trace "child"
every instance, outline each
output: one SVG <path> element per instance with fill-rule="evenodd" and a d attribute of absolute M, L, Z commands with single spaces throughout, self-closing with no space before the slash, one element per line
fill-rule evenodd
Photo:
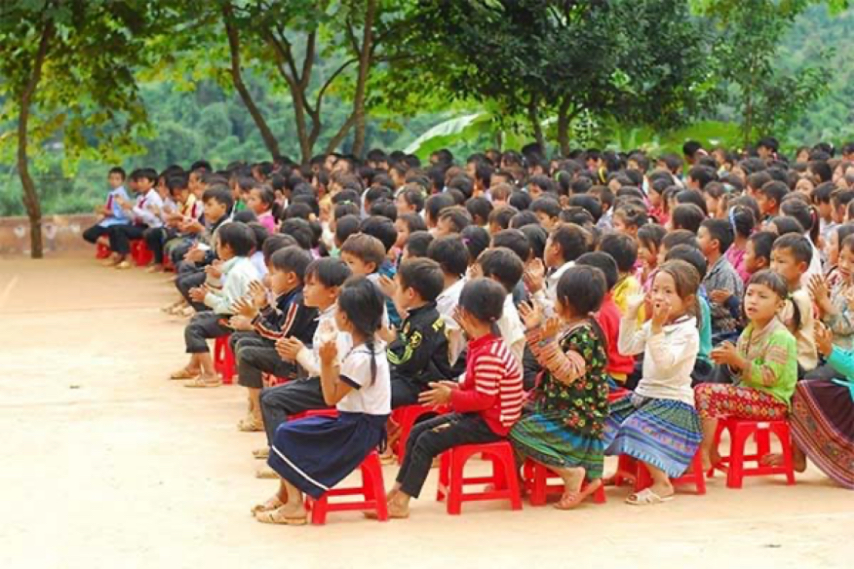
<path fill-rule="evenodd" d="M 820 234 L 822 243 L 826 244 L 829 238 L 830 233 L 838 224 L 834 221 L 831 195 L 836 189 L 835 185 L 831 182 L 822 184 L 816 187 L 812 195 L 812 201 L 817 208 L 819 213 L 820 223 Z"/>
<path fill-rule="evenodd" d="M 341 248 L 341 258 L 350 268 L 355 276 L 365 276 L 377 285 L 381 277 L 394 278 L 394 269 L 386 267 L 386 249 L 380 240 L 370 235 L 361 233 L 352 235 L 344 242 Z M 401 320 L 391 298 L 386 296 L 386 306 L 389 323 L 393 326 L 398 326 Z M 385 274 L 380 273 L 380 267 L 385 267 Z"/>
<path fill-rule="evenodd" d="M 617 207 L 613 214 L 612 224 L 615 232 L 628 235 L 633 238 L 636 238 L 639 228 L 648 222 L 647 212 L 639 207 L 628 204 Z"/>
<path fill-rule="evenodd" d="M 764 219 L 770 219 L 780 214 L 780 208 L 783 199 L 789 190 L 785 183 L 778 181 L 769 181 L 756 190 L 755 198 L 760 209 L 760 212 Z"/>
<path fill-rule="evenodd" d="M 641 262 L 641 269 L 637 275 L 639 278 L 644 290 L 647 291 L 651 288 L 653 277 L 658 265 L 658 256 L 662 241 L 666 234 L 666 230 L 660 225 L 650 223 L 643 225 L 637 232 L 638 256 Z"/>
<path fill-rule="evenodd" d="M 604 332 L 591 314 L 599 310 L 606 293 L 606 282 L 602 271 L 592 266 L 575 266 L 564 273 L 558 284 L 556 309 L 559 319 L 545 319 L 542 310 L 533 304 L 520 304 L 520 314 L 525 322 L 527 343 L 545 372 L 540 383 L 533 391 L 533 411 L 520 419 L 508 435 L 517 453 L 547 467 L 561 476 L 565 486 L 563 495 L 557 505 L 557 509 L 573 509 L 600 487 L 604 458 L 603 429 L 608 413 L 608 384 L 605 371 L 607 360 Z M 582 490 L 585 477 L 592 482 Z"/>
<path fill-rule="evenodd" d="M 384 439 L 386 422 L 390 414 L 390 388 L 388 363 L 383 356 L 384 346 L 375 340 L 375 334 L 381 327 L 385 300 L 377 287 L 366 278 L 357 278 L 345 284 L 340 293 L 336 315 L 337 327 L 351 336 L 353 348 L 345 355 L 339 365 L 335 337 L 324 338 L 320 349 L 322 394 L 327 405 L 335 405 L 339 413 L 337 417 L 313 417 L 281 424 L 275 432 L 268 464 L 281 478 L 277 495 L 252 509 L 258 522 L 293 525 L 305 525 L 307 518 L 303 497 L 303 492 L 316 499 L 349 475 Z"/>
<path fill-rule="evenodd" d="M 418 498 L 435 457 L 454 446 L 493 442 L 505 438 L 520 416 L 524 397 L 520 368 L 504 341 L 495 334 L 496 323 L 501 318 L 507 292 L 500 284 L 489 279 L 478 278 L 466 283 L 462 291 L 456 317 L 458 324 L 469 339 L 466 374 L 463 384 L 447 381 L 430 383 L 431 390 L 420 394 L 420 402 L 425 405 L 449 405 L 452 412 L 417 424 L 410 433 L 403 463 L 398 473 L 394 487 L 387 496 L 389 516 L 393 518 L 408 518 L 410 498 Z"/>
<path fill-rule="evenodd" d="M 833 333 L 833 340 L 834 344 L 845 350 L 851 350 L 854 346 L 854 314 L 852 314 L 849 300 L 852 296 L 852 271 L 854 271 L 854 235 L 850 235 L 844 239 L 838 256 L 837 271 L 838 277 L 834 285 L 830 285 L 827 279 L 820 275 L 813 276 L 808 286 L 812 297 L 816 304 L 820 319 Z M 822 369 L 818 367 L 808 378 L 813 379 L 826 378 L 826 376 L 816 377 L 815 372 Z M 828 373 L 832 371 L 825 369 Z"/>
<path fill-rule="evenodd" d="M 630 496 L 626 502 L 632 505 L 651 505 L 671 500 L 674 492 L 669 478 L 681 476 L 691 463 L 701 440 L 701 426 L 694 407 L 691 374 L 699 347 L 699 336 L 696 324 L 696 295 L 701 281 L 697 272 L 691 265 L 682 261 L 669 261 L 660 266 L 651 291 L 652 318 L 638 330 L 637 313 L 644 299 L 637 294 L 621 320 L 619 346 L 620 353 L 632 354 L 644 353 L 642 378 L 634 393 L 612 402 L 605 437 L 608 455 L 626 454 L 645 463 L 652 477 L 652 486 Z"/>
<path fill-rule="evenodd" d="M 553 197 L 548 195 L 535 199 L 532 203 L 529 210 L 534 212 L 542 227 L 547 231 L 551 233 L 557 226 L 560 222 L 559 218 L 561 210 L 560 203 Z"/>
<path fill-rule="evenodd" d="M 310 343 L 316 329 L 317 310 L 304 304 L 303 287 L 305 272 L 312 260 L 310 254 L 295 245 L 277 251 L 271 256 L 269 264 L 269 281 L 274 303 L 269 302 L 267 291 L 259 281 L 250 282 L 250 299 L 240 299 L 233 306 L 234 311 L 252 322 L 254 333 L 240 338 L 235 344 L 234 355 L 237 363 L 238 383 L 248 389 L 249 415 L 238 423 L 238 430 L 250 432 L 262 430 L 263 426 L 260 404 L 260 395 L 263 385 L 262 374 L 267 373 L 290 380 L 298 376 L 294 359 L 285 360 L 280 357 L 276 346 L 277 342 L 293 337 L 303 343 Z"/>
<path fill-rule="evenodd" d="M 468 266 L 469 255 L 465 244 L 460 236 L 453 235 L 435 239 L 429 246 L 427 256 L 440 265 L 443 277 L 443 290 L 436 299 L 437 309 L 443 319 L 448 337 L 449 361 L 451 365 L 455 365 L 465 346 L 465 341 L 459 328 L 454 319 L 454 310 L 458 303 L 460 294 L 465 283 L 465 276 Z"/>
<path fill-rule="evenodd" d="M 130 219 L 125 213 L 118 200 L 130 200 L 124 186 L 126 175 L 124 170 L 119 167 L 113 167 L 108 174 L 108 183 L 110 188 L 105 205 L 96 208 L 95 213 L 101 217 L 98 223 L 84 231 L 82 235 L 87 242 L 95 244 L 100 237 L 108 235 L 109 228 L 114 225 L 125 225 L 130 223 Z"/>
<path fill-rule="evenodd" d="M 191 210 L 194 202 L 194 198 L 188 189 L 188 175 L 180 173 L 166 177 L 164 184 L 168 191 L 170 201 L 174 204 L 174 211 L 168 212 L 165 203 L 162 214 L 163 223 L 161 227 L 147 229 L 144 234 L 144 238 L 149 249 L 153 255 L 153 265 L 148 272 L 157 272 L 163 270 L 166 243 L 178 236 L 177 226 Z"/>
<path fill-rule="evenodd" d="M 755 225 L 755 219 L 752 211 L 749 207 L 741 205 L 737 205 L 730 208 L 727 214 L 729 222 L 733 229 L 734 235 L 734 239 L 731 245 L 724 255 L 745 285 L 750 275 L 746 269 L 744 258 L 746 250 L 747 242 L 753 232 Z"/>
<path fill-rule="evenodd" d="M 634 370 L 634 358 L 629 355 L 624 355 L 619 352 L 618 347 L 619 329 L 621 314 L 613 299 L 612 291 L 618 280 L 618 271 L 616 263 L 609 254 L 601 252 L 586 253 L 578 258 L 576 264 L 580 266 L 590 266 L 599 268 L 604 274 L 606 286 L 606 290 L 603 300 L 595 318 L 603 333 L 607 355 L 607 362 L 605 370 L 610 389 L 617 389 L 621 386 L 626 384 L 628 377 Z"/>
<path fill-rule="evenodd" d="M 771 255 L 773 244 L 777 237 L 776 233 L 765 231 L 761 231 L 755 233 L 749 238 L 745 247 L 744 264 L 746 272 L 750 275 L 764 269 L 770 268 L 771 264 Z"/>
<path fill-rule="evenodd" d="M 262 224 L 271 234 L 277 232 L 277 223 L 273 211 L 275 204 L 275 195 L 272 189 L 267 186 L 254 186 L 249 192 L 247 199 L 247 208 L 256 214 L 258 222 Z"/>
<path fill-rule="evenodd" d="M 131 177 L 137 197 L 134 204 L 121 197 L 114 198 L 124 211 L 126 216 L 132 220 L 133 224 L 116 224 L 109 226 L 108 235 L 113 256 L 110 264 L 118 269 L 130 269 L 133 265 L 126 259 L 130 253 L 130 241 L 136 239 L 142 239 L 146 228 L 154 228 L 162 226 L 160 215 L 163 203 L 154 186 L 157 180 L 157 173 L 148 167 L 132 173 Z"/>
<path fill-rule="evenodd" d="M 613 299 L 624 316 L 628 308 L 629 298 L 642 293 L 642 288 L 634 274 L 634 266 L 637 259 L 637 245 L 632 238 L 624 234 L 608 234 L 600 241 L 598 250 L 608 253 L 617 263 L 619 274 L 619 279 L 613 290 Z M 643 323 L 643 312 L 638 312 L 639 323 Z"/>
<path fill-rule="evenodd" d="M 667 178 L 659 177 L 653 180 L 648 189 L 649 213 L 650 218 L 654 219 L 657 224 L 664 226 L 668 223 L 669 217 L 666 212 L 663 197 L 664 192 L 672 183 L 672 179 L 668 174 Z"/>
<path fill-rule="evenodd" d="M 387 356 L 391 369 L 391 409 L 418 403 L 419 394 L 427 389 L 429 382 L 452 378 L 447 341 L 444 322 L 436 307 L 436 299 L 443 290 L 444 282 L 441 266 L 433 260 L 423 258 L 407 260 L 402 263 L 391 292 L 397 307 L 407 316 L 395 338 L 388 346 Z"/>
<path fill-rule="evenodd" d="M 542 261 L 536 259 L 529 263 L 525 270 L 524 279 L 527 288 L 537 302 L 545 308 L 547 317 L 554 315 L 553 308 L 557 298 L 556 294 L 557 284 L 563 273 L 572 267 L 576 259 L 588 251 L 590 238 L 588 233 L 580 227 L 574 224 L 561 224 L 551 232 L 547 241 Z"/>
<path fill-rule="evenodd" d="M 744 310 L 749 323 L 735 345 L 726 341 L 712 351 L 712 358 L 736 384 L 706 383 L 695 386 L 696 407 L 702 421 L 703 439 L 700 449 L 704 473 L 720 462 L 720 456 L 714 445 L 718 419 L 734 418 L 764 421 L 786 419 L 797 379 L 796 340 L 777 317 L 777 313 L 783 306 L 788 295 L 787 286 L 780 276 L 769 270 L 763 270 L 750 277 L 744 301 Z"/>
<path fill-rule="evenodd" d="M 707 259 L 709 267 L 703 283 L 711 301 L 711 311 L 713 338 L 712 342 L 716 345 L 721 341 L 735 338 L 738 334 L 741 298 L 743 294 L 743 281 L 729 263 L 725 255 L 734 238 L 734 232 L 729 220 L 709 219 L 702 223 L 698 236 L 699 249 Z"/>
<path fill-rule="evenodd" d="M 221 381 L 215 372 L 206 339 L 216 338 L 227 335 L 232 331 L 226 324 L 233 313 L 233 305 L 248 293 L 250 283 L 259 277 L 248 257 L 254 247 L 254 238 L 250 229 L 243 223 L 229 223 L 218 231 L 217 255 L 222 264 L 219 268 L 207 267 L 208 282 L 204 285 L 190 290 L 189 295 L 192 301 L 202 303 L 212 310 L 197 313 L 185 328 L 186 353 L 191 354 L 190 362 L 181 370 L 172 374 L 171 379 L 193 379 L 184 386 L 202 388 L 221 386 Z M 221 289 L 217 286 L 222 281 Z"/>
<path fill-rule="evenodd" d="M 697 233 L 701 224 L 706 217 L 703 211 L 698 205 L 691 203 L 682 203 L 673 208 L 669 223 L 668 231 L 677 230 L 686 230 L 695 234 Z"/>
<path fill-rule="evenodd" d="M 400 255 L 410 235 L 415 232 L 420 231 L 426 231 L 427 227 L 421 215 L 408 213 L 410 214 L 399 215 L 395 221 L 394 226 L 397 232 L 397 239 L 395 244 L 395 248 Z"/>
<path fill-rule="evenodd" d="M 802 277 L 809 265 L 812 255 L 812 246 L 807 238 L 802 235 L 789 234 L 776 238 L 772 251 L 771 270 L 779 274 L 787 284 L 790 297 L 781 313 L 780 318 L 797 340 L 798 377 L 802 378 L 804 374 L 816 368 L 818 359 L 814 337 L 813 309 L 809 291 L 801 285 Z"/>
<path fill-rule="evenodd" d="M 482 276 L 495 281 L 502 285 L 507 291 L 503 310 L 496 324 L 502 338 L 521 369 L 525 348 L 525 337 L 524 328 L 513 301 L 513 290 L 519 282 L 524 270 L 523 265 L 517 254 L 505 247 L 498 247 L 484 251 L 477 260 L 477 268 L 475 274 L 479 271 Z"/>

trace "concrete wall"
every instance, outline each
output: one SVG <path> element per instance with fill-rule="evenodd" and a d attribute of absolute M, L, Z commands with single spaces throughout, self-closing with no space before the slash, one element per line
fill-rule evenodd
<path fill-rule="evenodd" d="M 85 242 L 82 237 L 82 232 L 98 220 L 94 214 L 81 214 L 79 215 L 44 216 L 42 229 L 43 235 L 45 256 L 54 253 L 79 252 L 86 250 L 94 251 L 93 246 Z M 1 217 L 0 222 L 0 256 L 28 256 L 30 252 L 30 234 L 28 217 Z"/>

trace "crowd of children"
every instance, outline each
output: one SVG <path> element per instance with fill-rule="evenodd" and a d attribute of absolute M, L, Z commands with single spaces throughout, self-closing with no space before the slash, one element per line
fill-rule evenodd
<path fill-rule="evenodd" d="M 251 511 L 261 523 L 305 524 L 304 494 L 317 498 L 359 466 L 367 454 L 399 436 L 390 412 L 406 405 L 432 406 L 444 411 L 417 424 L 404 444 L 405 456 L 387 500 L 391 517 L 407 518 L 411 499 L 418 498 L 435 457 L 460 444 L 510 441 L 519 459 L 542 464 L 563 478 L 565 490 L 556 507 L 571 510 L 610 479 L 604 474 L 604 456 L 626 455 L 646 465 L 653 485 L 628 497 L 628 504 L 643 506 L 672 500 L 671 479 L 685 474 L 698 452 L 705 471 L 719 462 L 715 431 L 721 418 L 790 421 L 796 470 L 803 471 L 807 458 L 842 487 L 854 487 L 854 143 L 837 150 L 824 142 L 788 161 L 773 138 L 764 138 L 755 148 L 737 153 L 686 142 L 684 156 L 585 150 L 548 161 L 535 144 L 519 152 L 490 150 L 457 164 L 448 149 L 432 153 L 429 165 L 410 155 L 372 150 L 364 160 L 331 153 L 301 167 L 286 159 L 215 170 L 206 162 L 163 170 L 109 171 L 110 192 L 98 223 L 83 234 L 89 242 L 104 240 L 113 252 L 106 265 L 128 269 L 131 240 L 144 239 L 154 258 L 150 271 L 172 270 L 177 301 L 163 310 L 190 318 L 184 331 L 188 364 L 170 376 L 192 388 L 220 387 L 208 340 L 227 337 L 235 358 L 238 383 L 247 389 L 247 415 L 236 423 L 241 431 L 266 433 L 266 445 L 253 452 L 281 482 L 277 494 Z M 338 413 L 294 419 L 305 412 L 332 408 Z M 771 453 L 762 460 L 777 465 L 783 458 Z M 131 202 L 124 184 L 138 197 Z"/>

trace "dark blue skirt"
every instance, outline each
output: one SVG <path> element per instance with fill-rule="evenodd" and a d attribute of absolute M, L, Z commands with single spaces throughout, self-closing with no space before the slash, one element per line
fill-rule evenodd
<path fill-rule="evenodd" d="M 359 413 L 340 412 L 338 417 L 317 416 L 284 423 L 277 428 L 268 461 L 269 466 L 283 478 L 311 497 L 318 498 L 345 478 L 360 466 L 369 453 L 384 442 L 388 415 L 370 415 Z"/>

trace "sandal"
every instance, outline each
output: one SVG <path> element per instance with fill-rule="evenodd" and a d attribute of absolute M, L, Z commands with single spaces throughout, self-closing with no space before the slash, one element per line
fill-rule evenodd
<path fill-rule="evenodd" d="M 268 466 L 263 466 L 256 470 L 256 478 L 261 479 L 278 479 L 280 478 L 276 471 Z"/>
<path fill-rule="evenodd" d="M 630 505 L 641 506 L 655 505 L 673 500 L 673 496 L 660 496 L 650 488 L 646 488 L 646 489 L 631 495 L 626 499 L 626 503 Z"/>
<path fill-rule="evenodd" d="M 253 458 L 267 460 L 265 459 L 269 458 L 270 452 L 269 447 L 262 448 L 256 449 L 252 451 Z"/>
<path fill-rule="evenodd" d="M 199 377 L 200 373 L 199 371 L 193 371 L 187 366 L 180 370 L 171 374 L 170 377 L 171 380 L 191 380 L 195 379 Z"/>
<path fill-rule="evenodd" d="M 206 379 L 202 376 L 198 376 L 190 382 L 185 384 L 184 383 L 184 387 L 191 388 L 213 388 L 222 386 L 222 380 L 217 375 L 212 379 Z"/>
<path fill-rule="evenodd" d="M 588 497 L 595 493 L 603 484 L 602 479 L 597 479 L 597 480 L 589 484 L 580 491 L 566 493 L 561 498 L 559 502 L 554 505 L 555 508 L 561 510 L 568 510 L 576 508 L 579 505 Z"/>
<path fill-rule="evenodd" d="M 129 261 L 125 260 L 115 265 L 115 268 L 119 270 L 127 270 L 132 268 L 133 266 Z"/>
<path fill-rule="evenodd" d="M 259 432 L 264 430 L 263 422 L 259 420 L 254 417 L 247 417 L 239 421 L 237 425 L 239 431 L 244 432 Z"/>
<path fill-rule="evenodd" d="M 262 523 L 288 525 L 306 525 L 307 521 L 307 514 L 303 508 L 301 514 L 294 514 L 292 510 L 285 505 L 273 510 L 255 512 L 255 518 Z"/>
<path fill-rule="evenodd" d="M 275 510 L 285 505 L 285 503 L 281 501 L 277 495 L 275 495 L 262 504 L 257 504 L 251 509 L 251 513 L 254 515 L 260 512 L 270 511 Z"/>

